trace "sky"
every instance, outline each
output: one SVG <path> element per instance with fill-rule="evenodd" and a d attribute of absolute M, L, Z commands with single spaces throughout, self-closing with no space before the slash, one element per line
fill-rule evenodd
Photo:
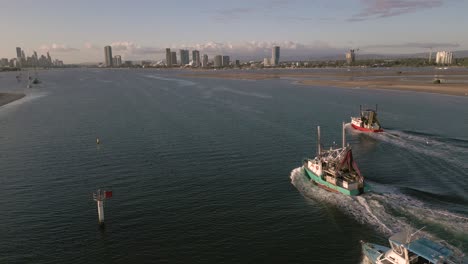
<path fill-rule="evenodd" d="M 464 0 L 242 0 L 230 1 L 208 0 L 173 0 L 169 1 L 149 0 L 14 0 L 0 0 L 0 58 L 16 58 L 15 47 L 20 46 L 28 56 L 35 50 L 40 54 L 50 53 L 53 58 L 62 59 L 66 63 L 103 62 L 105 45 L 113 46 L 113 55 L 121 55 L 123 60 L 161 60 L 165 58 L 163 51 L 167 47 L 177 50 L 181 48 L 196 49 L 211 56 L 218 54 L 230 55 L 234 59 L 260 58 L 271 55 L 271 47 L 278 44 L 281 48 L 281 58 L 300 57 L 304 59 L 345 53 L 349 49 L 357 49 L 364 54 L 397 54 L 429 52 L 430 48 L 434 50 L 468 50 L 468 36 L 466 29 L 468 22 L 468 1 Z"/>

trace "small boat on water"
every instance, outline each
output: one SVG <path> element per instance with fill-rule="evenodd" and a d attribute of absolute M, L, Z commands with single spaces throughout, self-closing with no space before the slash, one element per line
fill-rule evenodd
<path fill-rule="evenodd" d="M 363 264 L 421 264 L 425 263 L 444 264 L 453 264 L 468 263 L 463 258 L 463 254 L 459 252 L 455 252 L 442 242 L 436 242 L 422 236 L 416 236 L 419 230 L 412 234 L 408 231 L 401 232 L 394 235 L 389 238 L 390 248 L 372 243 L 362 242 Z"/>
<path fill-rule="evenodd" d="M 383 132 L 383 130 L 377 117 L 377 104 L 375 110 L 374 109 L 370 109 L 362 110 L 362 106 L 360 106 L 360 117 L 351 117 L 351 125 L 354 129 L 365 132 Z"/>
<path fill-rule="evenodd" d="M 313 159 L 304 159 L 303 164 L 303 169 L 307 178 L 316 185 L 326 190 L 351 196 L 356 196 L 368 191 L 370 189 L 364 181 L 364 178 L 361 174 L 353 158 L 351 147 L 345 143 L 345 124 L 343 123 L 343 128 L 342 148 L 331 147 L 329 150 L 323 150 L 320 141 L 320 127 L 317 127 L 317 156 Z"/>

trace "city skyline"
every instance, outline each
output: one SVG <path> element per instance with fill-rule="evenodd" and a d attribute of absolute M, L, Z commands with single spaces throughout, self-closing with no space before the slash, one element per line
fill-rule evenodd
<path fill-rule="evenodd" d="M 179 3 L 141 1 L 137 3 L 126 1 L 93 4 L 89 1 L 65 3 L 58 1 L 44 1 L 39 8 L 30 9 L 22 7 L 33 5 L 32 1 L 23 0 L 16 2 L 1 3 L 7 21 L 15 21 L 0 26 L 3 37 L 0 46 L 0 57 L 15 58 L 15 47 L 21 46 L 30 55 L 35 51 L 42 53 L 49 51 L 52 56 L 59 57 L 68 63 L 103 62 L 102 51 L 107 44 L 125 60 L 165 60 L 165 47 L 175 50 L 197 50 L 212 57 L 217 54 L 225 54 L 235 58 L 263 58 L 271 54 L 271 47 L 280 45 L 282 57 L 314 56 L 344 54 L 350 49 L 359 49 L 361 54 L 370 53 L 401 54 L 427 52 L 431 47 L 435 50 L 468 50 L 468 37 L 464 34 L 462 25 L 468 20 L 462 12 L 468 8 L 468 3 L 456 0 L 403 0 L 395 1 L 385 0 L 317 1 L 312 4 L 304 0 L 290 1 L 275 0 L 239 1 L 232 3 L 220 3 L 216 1 L 206 0 L 195 3 L 187 1 Z M 100 16 L 107 7 L 112 12 L 104 17 Z M 170 19 L 175 12 L 181 19 Z"/>

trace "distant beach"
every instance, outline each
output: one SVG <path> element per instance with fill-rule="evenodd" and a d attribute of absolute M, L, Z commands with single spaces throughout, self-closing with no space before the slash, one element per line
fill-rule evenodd
<path fill-rule="evenodd" d="M 12 102 L 20 99 L 24 97 L 26 95 L 22 93 L 0 93 L 0 106 L 2 106 Z"/>
<path fill-rule="evenodd" d="M 313 86 L 330 86 L 344 88 L 359 88 L 400 90 L 434 93 L 461 96 L 468 96 L 468 73 L 465 69 L 457 70 L 444 70 L 410 71 L 406 72 L 385 70 L 358 70 L 354 69 L 351 71 L 340 70 L 297 72 L 290 70 L 278 71 L 264 70 L 231 72 L 221 71 L 217 72 L 211 71 L 204 71 L 180 75 L 186 77 L 213 78 L 254 80 L 279 79 L 291 79 L 302 85 Z M 440 83 L 434 83 L 434 80 L 440 80 Z"/>

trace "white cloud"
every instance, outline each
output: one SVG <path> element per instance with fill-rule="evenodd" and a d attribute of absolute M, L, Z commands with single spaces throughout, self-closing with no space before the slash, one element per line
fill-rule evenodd
<path fill-rule="evenodd" d="M 85 41 L 84 46 L 87 49 L 94 50 L 101 49 L 101 47 L 90 42 L 86 42 Z"/>
<path fill-rule="evenodd" d="M 161 54 L 165 51 L 161 48 L 155 47 L 143 46 L 134 42 L 130 41 L 116 41 L 118 42 L 113 42 L 109 45 L 113 48 L 112 49 L 114 55 L 120 55 L 126 59 L 131 60 L 154 59 L 155 59 L 156 55 Z"/>
<path fill-rule="evenodd" d="M 385 49 L 390 49 L 401 48 L 405 49 L 410 48 L 417 48 L 422 49 L 435 48 L 433 49 L 440 48 L 456 48 L 461 46 L 457 43 L 429 42 L 406 42 L 408 43 L 396 44 L 381 44 L 365 46 L 363 48 Z"/>
<path fill-rule="evenodd" d="M 404 14 L 417 12 L 426 9 L 433 8 L 442 6 L 444 1 L 442 0 L 361 0 L 363 7 L 361 11 L 347 20 L 350 21 L 362 21 L 370 19 L 383 18 L 397 16 Z"/>
<path fill-rule="evenodd" d="M 54 43 L 50 45 L 45 44 L 40 47 L 40 50 L 46 51 L 57 52 L 72 52 L 79 51 L 79 49 L 73 48 L 68 46 L 64 44 L 58 44 Z"/>

